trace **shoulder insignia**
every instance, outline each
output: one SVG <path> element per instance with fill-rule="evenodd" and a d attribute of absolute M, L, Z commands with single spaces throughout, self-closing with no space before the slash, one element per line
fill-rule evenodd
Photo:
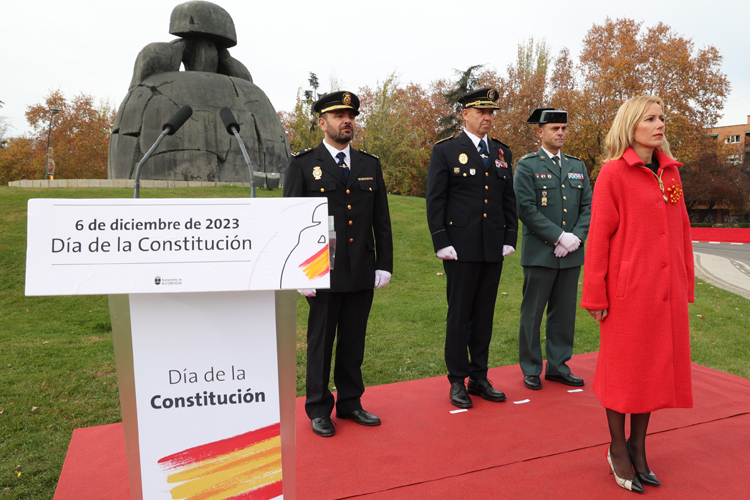
<path fill-rule="evenodd" d="M 436 145 L 443 142 L 447 141 L 456 137 L 457 136 L 452 136 L 450 137 L 449 137 L 436 141 L 435 144 Z"/>
<path fill-rule="evenodd" d="M 490 139 L 499 143 L 503 146 L 509 149 L 510 149 L 510 147 L 498 139 L 493 137 L 490 137 Z"/>
<path fill-rule="evenodd" d="M 530 152 L 532 153 L 528 153 L 521 158 L 522 159 L 530 158 L 534 157 L 538 155 L 538 152 Z"/>
<path fill-rule="evenodd" d="M 363 150 L 357 150 L 360 152 L 366 155 L 373 157 L 377 159 L 379 159 L 379 157 L 378 156 Z"/>
<path fill-rule="evenodd" d="M 572 155 L 571 155 L 564 153 L 563 153 L 566 157 L 577 160 L 582 161 L 581 159 Z"/>
<path fill-rule="evenodd" d="M 307 149 L 291 153 L 293 157 L 297 157 L 312 151 L 312 148 L 307 148 Z"/>

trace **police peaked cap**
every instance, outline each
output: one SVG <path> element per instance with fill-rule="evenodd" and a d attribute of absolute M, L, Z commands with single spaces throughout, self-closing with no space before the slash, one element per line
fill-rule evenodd
<path fill-rule="evenodd" d="M 496 103 L 499 97 L 497 90 L 493 88 L 483 88 L 469 92 L 468 92 L 459 97 L 458 102 L 463 105 L 464 109 L 471 108 L 480 108 L 499 109 Z"/>
<path fill-rule="evenodd" d="M 360 101 L 358 97 L 353 93 L 346 91 L 337 91 L 322 96 L 317 100 L 313 106 L 313 110 L 320 115 L 324 113 L 337 110 L 348 109 L 353 111 L 355 116 L 359 114 Z"/>
<path fill-rule="evenodd" d="M 528 124 L 536 124 L 541 125 L 551 123 L 567 123 L 567 112 L 562 110 L 556 110 L 553 108 L 536 108 L 526 122 Z"/>

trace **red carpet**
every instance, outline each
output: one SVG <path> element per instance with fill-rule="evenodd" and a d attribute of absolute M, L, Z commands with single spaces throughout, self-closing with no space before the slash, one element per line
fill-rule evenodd
<path fill-rule="evenodd" d="M 608 437 L 604 412 L 590 389 L 597 353 L 575 356 L 569 366 L 588 383 L 583 392 L 571 393 L 561 384 L 543 381 L 543 391 L 530 391 L 524 387 L 518 365 L 491 369 L 488 377 L 509 397 L 506 403 L 493 403 L 474 397 L 475 407 L 466 412 L 451 414 L 456 408 L 449 404 L 447 378 L 440 377 L 367 388 L 363 401 L 365 408 L 382 417 L 383 426 L 368 429 L 346 420 L 336 420 L 336 437 L 326 439 L 313 435 L 300 398 L 297 402 L 297 500 L 359 498 L 368 499 L 538 498 L 553 495 L 564 498 L 614 498 L 618 495 L 634 495 L 617 487 L 609 472 L 605 456 Z M 664 498 L 750 498 L 744 479 L 750 452 L 750 381 L 693 364 L 695 408 L 655 411 L 650 422 L 649 463 L 665 486 L 646 490 L 648 495 Z M 99 438 L 84 439 L 84 435 L 100 428 L 119 435 L 118 451 L 103 441 L 97 455 L 125 463 L 121 426 L 75 430 L 55 499 L 129 499 L 126 479 L 111 477 L 112 483 L 103 491 L 85 477 L 99 468 L 88 455 L 97 453 L 89 444 Z M 532 401 L 524 404 L 512 403 L 527 398 Z"/>
<path fill-rule="evenodd" d="M 691 228 L 691 237 L 693 241 L 709 242 L 710 241 L 718 242 L 743 243 L 750 243 L 750 228 Z"/>

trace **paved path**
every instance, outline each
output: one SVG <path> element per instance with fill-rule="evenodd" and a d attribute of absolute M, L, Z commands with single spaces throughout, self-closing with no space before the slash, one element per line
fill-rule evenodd
<path fill-rule="evenodd" d="M 694 251 L 695 266 L 696 276 L 701 279 L 713 285 L 749 299 L 750 299 L 750 265 L 742 261 L 702 252 Z"/>

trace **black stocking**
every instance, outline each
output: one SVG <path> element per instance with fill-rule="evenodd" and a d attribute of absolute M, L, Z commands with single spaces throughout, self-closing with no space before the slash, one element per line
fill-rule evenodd
<path fill-rule="evenodd" d="M 607 418 L 611 437 L 610 454 L 617 475 L 622 478 L 631 480 L 635 477 L 630 460 L 625 435 L 625 414 L 614 411 L 610 409 L 606 409 Z"/>
<path fill-rule="evenodd" d="M 650 417 L 650 413 L 643 413 L 641 414 L 631 414 L 631 430 L 627 445 L 628 452 L 632 462 L 636 470 L 647 475 L 650 471 L 646 460 L 645 445 L 645 440 Z"/>

